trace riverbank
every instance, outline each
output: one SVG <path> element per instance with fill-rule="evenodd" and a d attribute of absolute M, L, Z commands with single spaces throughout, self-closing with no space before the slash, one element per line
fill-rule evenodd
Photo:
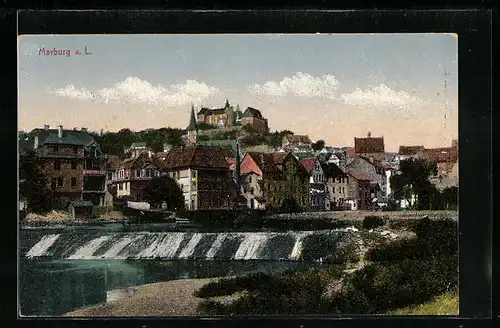
<path fill-rule="evenodd" d="M 144 285 L 136 287 L 135 291 L 128 296 L 103 304 L 76 310 L 65 314 L 65 316 L 74 317 L 123 317 L 176 316 L 192 316 L 199 315 L 197 308 L 204 299 L 194 296 L 195 292 L 205 285 L 215 280 L 215 278 L 209 278 L 205 279 L 185 279 Z"/>

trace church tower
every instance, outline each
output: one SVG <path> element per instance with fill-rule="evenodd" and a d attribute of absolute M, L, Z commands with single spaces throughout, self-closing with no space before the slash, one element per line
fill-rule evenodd
<path fill-rule="evenodd" d="M 196 144 L 197 136 L 197 128 L 195 115 L 194 110 L 194 106 L 192 103 L 191 110 L 190 119 L 188 129 L 187 127 L 188 140 L 188 144 L 189 146 L 194 145 Z"/>

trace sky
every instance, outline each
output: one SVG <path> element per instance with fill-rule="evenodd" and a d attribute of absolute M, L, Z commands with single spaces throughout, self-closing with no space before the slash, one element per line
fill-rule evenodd
<path fill-rule="evenodd" d="M 198 111 L 201 107 L 222 108 L 227 98 L 233 106 L 258 108 L 268 120 L 271 131 L 289 129 L 298 134 L 308 134 L 313 141 L 322 139 L 331 146 L 354 146 L 354 137 L 365 137 L 369 131 L 373 137 L 384 137 L 386 151 L 397 151 L 400 145 L 422 145 L 429 148 L 451 145 L 452 139 L 458 138 L 458 40 L 455 34 L 305 34 L 129 35 L 24 35 L 18 37 L 18 129 L 26 131 L 45 126 L 84 127 L 94 131 L 117 131 L 125 127 L 137 131 L 149 128 L 174 127 L 187 128 L 192 103 Z"/>

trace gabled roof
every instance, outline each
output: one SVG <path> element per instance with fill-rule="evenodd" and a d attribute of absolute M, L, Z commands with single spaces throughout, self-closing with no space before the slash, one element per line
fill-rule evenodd
<path fill-rule="evenodd" d="M 163 162 L 163 167 L 168 170 L 176 169 L 195 168 L 202 168 L 221 169 L 228 170 L 228 164 L 226 158 L 226 152 L 218 147 L 212 147 L 197 145 L 192 146 L 181 148 L 175 148 L 170 151 Z"/>
<path fill-rule="evenodd" d="M 205 108 L 203 106 L 198 113 L 198 115 L 204 115 L 208 116 L 210 115 L 221 114 L 225 113 L 226 108 L 213 108 L 215 109 Z"/>
<path fill-rule="evenodd" d="M 399 149 L 398 154 L 401 155 L 415 155 L 419 153 L 420 151 L 424 151 L 424 146 L 400 146 Z"/>
<path fill-rule="evenodd" d="M 438 163 L 443 162 L 455 163 L 458 159 L 458 149 L 454 147 L 441 147 L 443 148 L 438 148 L 426 149 L 422 152 L 424 157 L 428 158 L 429 159 Z"/>
<path fill-rule="evenodd" d="M 123 161 L 122 166 L 122 168 L 126 169 L 130 168 L 131 169 L 138 169 L 142 168 L 147 165 L 152 164 L 153 160 L 154 159 L 151 159 L 147 153 L 141 153 L 140 155 L 134 158 L 129 158 Z"/>
<path fill-rule="evenodd" d="M 247 108 L 243 113 L 241 117 L 253 117 L 261 119 L 263 119 L 263 117 L 260 111 L 257 109 L 251 107 L 247 107 Z"/>
<path fill-rule="evenodd" d="M 256 152 L 247 152 L 246 155 L 251 157 L 260 169 L 264 172 L 282 172 L 278 166 L 278 165 L 282 165 L 285 160 L 290 156 L 295 160 L 291 153 L 285 152 L 262 153 Z"/>
<path fill-rule="evenodd" d="M 348 174 L 354 178 L 359 181 L 369 181 L 371 180 L 369 176 L 364 173 L 355 171 L 348 171 Z"/>
<path fill-rule="evenodd" d="M 294 143 L 298 143 L 311 144 L 312 142 L 308 136 L 306 135 L 298 135 L 288 134 L 284 137 L 286 138 L 288 142 Z"/>
<path fill-rule="evenodd" d="M 58 133 L 58 129 L 51 129 L 47 130 L 43 129 L 34 129 L 19 143 L 20 153 L 23 154 L 34 149 L 34 143 L 35 137 L 38 137 L 38 143 L 39 147 L 48 144 L 55 144 L 73 146 L 82 146 L 85 148 L 95 142 L 94 137 L 86 131 L 76 130 L 62 130 L 62 138 L 59 138 Z M 96 144 L 98 150 L 100 151 L 100 146 Z"/>
<path fill-rule="evenodd" d="M 383 137 L 377 138 L 367 137 L 369 138 L 355 138 L 355 153 L 359 154 L 360 153 L 384 153 L 385 151 L 384 145 L 384 141 Z"/>

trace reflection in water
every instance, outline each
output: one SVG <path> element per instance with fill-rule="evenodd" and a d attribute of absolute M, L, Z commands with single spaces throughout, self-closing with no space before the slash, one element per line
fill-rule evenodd
<path fill-rule="evenodd" d="M 252 272 L 274 272 L 290 268 L 300 269 L 310 268 L 311 264 L 292 262 L 264 261 L 185 261 L 181 260 L 171 261 L 164 261 L 146 260 L 142 261 L 110 260 L 77 260 L 57 261 L 23 260 L 21 261 L 20 282 L 21 315 L 37 315 L 41 316 L 60 315 L 75 309 L 106 302 L 107 291 L 115 289 L 150 283 L 181 279 L 201 278 L 244 274 Z"/>

